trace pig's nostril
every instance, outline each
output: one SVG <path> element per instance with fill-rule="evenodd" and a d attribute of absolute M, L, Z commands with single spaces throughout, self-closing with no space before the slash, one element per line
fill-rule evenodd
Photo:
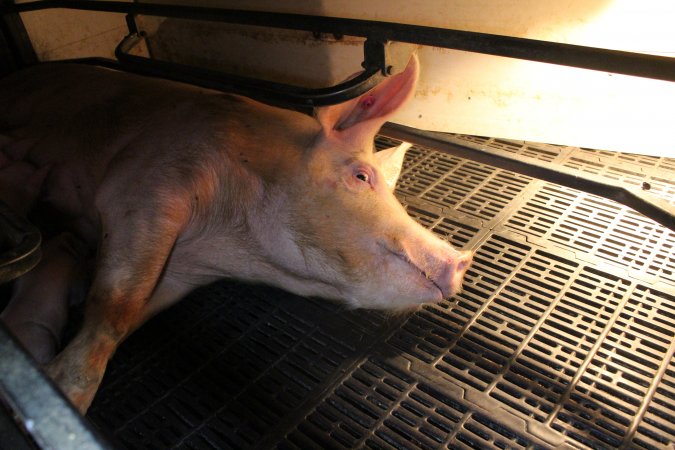
<path fill-rule="evenodd" d="M 465 272 L 468 267 L 468 262 L 463 260 L 459 262 L 457 266 L 457 270 L 460 272 Z"/>
<path fill-rule="evenodd" d="M 456 265 L 456 269 L 458 272 L 463 274 L 468 268 L 471 264 L 473 259 L 473 252 L 469 251 L 463 251 Z"/>

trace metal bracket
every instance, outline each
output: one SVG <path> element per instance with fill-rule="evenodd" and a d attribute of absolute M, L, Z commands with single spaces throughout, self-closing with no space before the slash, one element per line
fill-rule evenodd
<path fill-rule="evenodd" d="M 385 76 L 388 75 L 387 70 L 386 54 L 385 49 L 386 40 L 375 38 L 368 38 L 364 43 L 364 61 L 361 66 L 366 70 L 371 69 L 375 69 L 379 70 L 381 74 Z"/>

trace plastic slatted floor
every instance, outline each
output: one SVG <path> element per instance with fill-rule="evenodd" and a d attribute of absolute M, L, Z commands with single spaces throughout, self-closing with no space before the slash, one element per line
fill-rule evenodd
<path fill-rule="evenodd" d="M 348 311 L 336 304 L 293 296 L 277 289 L 223 282 L 201 289 L 144 326 L 118 350 L 88 416 L 116 447 L 133 449 L 316 448 L 495 448 L 596 448 L 675 449 L 675 233 L 610 200 L 416 146 L 409 152 L 396 193 L 414 218 L 457 247 L 478 250 L 461 295 L 437 305 L 425 305 L 413 314 L 393 316 L 370 311 Z M 653 193 L 675 202 L 675 161 L 574 148 L 458 136 L 468 146 L 497 147 L 523 157 L 554 162 L 633 185 L 649 182 Z M 394 143 L 378 138 L 379 149 Z"/>

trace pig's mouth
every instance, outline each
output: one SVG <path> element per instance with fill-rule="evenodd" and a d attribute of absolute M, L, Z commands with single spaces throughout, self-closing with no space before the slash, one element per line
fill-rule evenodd
<path fill-rule="evenodd" d="M 435 280 L 431 277 L 423 270 L 412 261 L 404 252 L 400 251 L 396 251 L 381 243 L 381 245 L 384 249 L 405 263 L 414 270 L 425 280 L 425 284 L 432 286 L 437 289 L 440 293 L 443 299 L 446 295 L 443 289 L 437 284 Z"/>

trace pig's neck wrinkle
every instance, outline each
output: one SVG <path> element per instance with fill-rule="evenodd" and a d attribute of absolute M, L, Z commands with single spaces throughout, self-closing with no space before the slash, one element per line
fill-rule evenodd
<path fill-rule="evenodd" d="M 314 257 L 299 245 L 291 232 L 287 227 L 289 210 L 287 192 L 260 191 L 255 200 L 242 209 L 240 222 L 217 221 L 217 217 L 211 216 L 212 223 L 208 227 L 201 226 L 199 230 L 188 230 L 185 237 L 178 242 L 171 263 L 167 269 L 167 276 L 186 284 L 197 286 L 221 278 L 233 278 L 274 285 L 299 295 L 314 295 L 330 298 L 340 298 L 344 296 L 331 281 L 332 277 L 330 273 L 316 273 Z"/>
<path fill-rule="evenodd" d="M 255 283 L 262 283 L 281 288 L 298 295 L 338 299 L 343 297 L 343 293 L 329 283 L 308 277 L 304 277 L 276 264 L 260 252 L 260 248 L 248 242 L 220 235 L 209 239 L 204 239 L 200 243 L 178 247 L 172 256 L 165 272 L 166 277 L 181 284 L 196 287 L 224 278 L 235 279 Z"/>

